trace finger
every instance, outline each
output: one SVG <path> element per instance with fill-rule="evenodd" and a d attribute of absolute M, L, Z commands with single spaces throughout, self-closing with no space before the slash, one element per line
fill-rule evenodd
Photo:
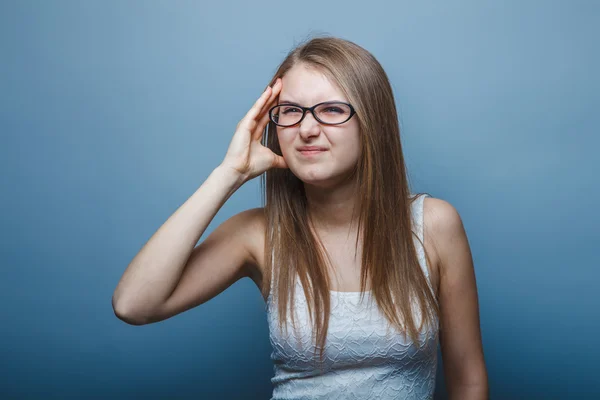
<path fill-rule="evenodd" d="M 264 113 L 268 113 L 270 109 L 273 105 L 279 94 L 281 89 L 281 80 L 278 78 L 272 87 L 272 91 L 270 96 L 266 103 L 261 109 L 261 110 L 258 115 L 259 119 Z"/>
<path fill-rule="evenodd" d="M 270 119 L 269 114 L 267 113 L 263 115 L 263 116 L 259 122 L 252 135 L 252 139 L 255 140 L 260 140 L 262 137 L 265 129 Z"/>
<path fill-rule="evenodd" d="M 242 122 L 247 124 L 254 119 L 255 119 L 259 112 L 265 104 L 270 97 L 272 89 L 269 85 L 259 98 L 247 113 L 242 120 Z"/>
<path fill-rule="evenodd" d="M 277 168 L 289 168 L 285 160 L 282 156 L 276 155 L 278 154 L 273 153 L 274 158 L 273 159 L 272 167 Z"/>
<path fill-rule="evenodd" d="M 271 92 L 268 98 L 265 102 L 260 109 L 259 113 L 254 118 L 262 116 L 262 114 L 270 108 L 270 106 L 274 99 L 276 99 L 280 91 L 282 85 L 281 84 L 281 79 L 279 78 L 278 77 L 272 86 L 270 86 L 271 90 Z"/>
<path fill-rule="evenodd" d="M 272 94 L 267 102 L 257 117 L 260 119 L 253 129 L 252 139 L 256 140 L 260 140 L 264 133 L 264 130 L 268 123 L 270 119 L 269 110 L 270 112 L 271 107 L 275 104 L 281 89 L 281 80 L 282 79 L 278 78 L 273 86 Z"/>

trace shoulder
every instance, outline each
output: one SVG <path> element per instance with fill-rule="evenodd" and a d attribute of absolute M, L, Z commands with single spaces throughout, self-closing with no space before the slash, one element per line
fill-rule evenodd
<path fill-rule="evenodd" d="M 240 227 L 246 230 L 252 231 L 258 229 L 264 229 L 265 225 L 265 219 L 264 208 L 260 207 L 245 210 L 237 214 L 231 218 L 236 218 Z"/>
<path fill-rule="evenodd" d="M 438 198 L 426 197 L 423 204 L 423 222 L 428 238 L 434 249 L 438 263 L 441 268 L 440 273 L 447 272 L 448 265 L 453 265 L 452 261 L 470 254 L 467 238 L 461 216 L 455 207 L 447 201 Z"/>
<path fill-rule="evenodd" d="M 448 202 L 442 199 L 431 197 L 425 197 L 423 204 L 423 211 L 424 225 L 428 227 L 432 238 L 443 241 L 451 238 L 452 236 L 463 228 L 461 218 L 458 212 L 454 206 Z"/>

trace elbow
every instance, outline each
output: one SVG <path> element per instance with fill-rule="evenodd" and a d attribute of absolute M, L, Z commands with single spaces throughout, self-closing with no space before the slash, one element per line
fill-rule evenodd
<path fill-rule="evenodd" d="M 453 400 L 489 400 L 490 397 L 489 392 L 489 388 L 487 383 L 478 383 L 480 384 L 465 385 L 459 386 L 455 385 L 453 386 L 449 386 L 448 395 L 448 399 Z"/>
<path fill-rule="evenodd" d="M 448 389 L 449 399 L 458 399 L 489 400 L 489 388 L 487 374 L 484 366 L 481 370 L 472 371 L 468 378 L 462 379 L 454 379 L 450 378 L 447 383 Z"/>
<path fill-rule="evenodd" d="M 131 325 L 138 326 L 149 324 L 149 320 L 142 314 L 133 310 L 121 301 L 116 300 L 115 296 L 113 296 L 112 301 L 112 305 L 113 311 L 116 317 L 126 323 Z"/>

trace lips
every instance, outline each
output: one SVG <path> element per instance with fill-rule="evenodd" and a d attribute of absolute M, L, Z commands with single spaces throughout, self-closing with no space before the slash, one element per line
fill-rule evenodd
<path fill-rule="evenodd" d="M 304 152 L 315 151 L 323 151 L 327 150 L 326 148 L 318 146 L 304 146 L 299 148 L 298 147 L 298 151 Z"/>
<path fill-rule="evenodd" d="M 311 146 L 306 146 L 298 149 L 299 153 L 303 156 L 305 157 L 309 157 L 316 156 L 325 152 L 327 149 L 321 147 Z"/>

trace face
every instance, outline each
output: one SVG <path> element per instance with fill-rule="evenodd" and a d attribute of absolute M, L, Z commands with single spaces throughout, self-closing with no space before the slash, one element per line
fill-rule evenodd
<path fill-rule="evenodd" d="M 319 123 L 309 111 L 304 118 L 300 123 L 290 127 L 277 127 L 277 133 L 283 157 L 291 171 L 301 180 L 305 183 L 321 187 L 331 187 L 342 181 L 349 175 L 359 159 L 360 153 L 359 126 L 356 114 L 344 123 L 337 125 L 327 125 Z M 282 77 L 282 87 L 279 97 L 278 103 L 294 103 L 301 106 L 310 107 L 318 103 L 329 101 L 336 101 L 349 102 L 337 85 L 330 82 L 326 76 L 314 69 L 298 64 L 291 69 Z M 322 151 L 301 151 L 303 146 L 316 146 Z"/>

